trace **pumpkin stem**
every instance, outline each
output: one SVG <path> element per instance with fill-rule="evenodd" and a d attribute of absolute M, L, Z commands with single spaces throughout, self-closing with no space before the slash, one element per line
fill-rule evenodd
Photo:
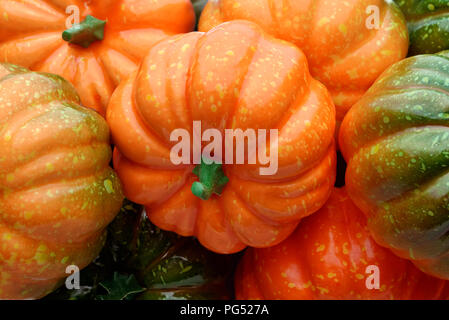
<path fill-rule="evenodd" d="M 78 24 L 74 24 L 70 29 L 65 30 L 62 34 L 62 38 L 66 41 L 72 44 L 76 44 L 81 46 L 87 49 L 93 42 L 105 39 L 104 38 L 104 29 L 107 21 L 100 20 L 90 15 L 87 15 L 84 21 Z"/>
<path fill-rule="evenodd" d="M 207 200 L 214 194 L 220 195 L 226 185 L 229 181 L 229 178 L 225 175 L 223 171 L 222 164 L 206 161 L 210 163 L 206 163 L 203 158 L 201 163 L 194 168 L 193 173 L 199 178 L 199 182 L 194 182 L 191 189 L 193 194 L 203 200 Z"/>

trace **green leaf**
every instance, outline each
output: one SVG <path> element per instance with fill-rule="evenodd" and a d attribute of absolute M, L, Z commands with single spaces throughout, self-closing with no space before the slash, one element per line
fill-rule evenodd
<path fill-rule="evenodd" d="M 135 294 L 145 291 L 145 289 L 140 286 L 137 280 L 134 275 L 130 275 L 120 274 L 115 272 L 112 280 L 108 280 L 100 283 L 100 285 L 107 291 L 106 295 L 97 296 L 99 300 L 128 300 L 133 298 Z"/>

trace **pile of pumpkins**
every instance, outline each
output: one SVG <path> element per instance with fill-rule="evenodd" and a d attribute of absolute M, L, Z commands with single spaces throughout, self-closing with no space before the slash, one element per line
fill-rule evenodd
<path fill-rule="evenodd" d="M 449 0 L 351 0 L 345 1 L 191 0 L 64 0 L 0 0 L 0 299 L 35 299 L 45 297 L 104 299 L 449 299 L 449 80 L 449 42 Z M 171 162 L 172 132 L 181 129 L 193 134 L 193 121 L 200 121 L 203 129 L 278 130 L 278 171 L 272 175 L 261 175 L 262 164 L 176 163 Z M 83 289 L 67 290 L 64 285 L 70 265 L 82 269 Z M 380 283 L 372 275 L 380 273 Z"/>

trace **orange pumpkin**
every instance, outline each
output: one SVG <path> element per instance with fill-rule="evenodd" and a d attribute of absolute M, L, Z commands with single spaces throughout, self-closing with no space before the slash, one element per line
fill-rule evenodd
<path fill-rule="evenodd" d="M 151 45 L 169 35 L 192 31 L 195 24 L 195 14 L 190 0 L 161 0 L 157 1 L 137 0 L 38 0 L 29 1 L 9 0 L 0 0 L 0 62 L 8 62 L 24 66 L 35 71 L 42 71 L 61 75 L 74 85 L 81 97 L 82 103 L 104 114 L 112 92 L 121 81 L 134 71 Z M 76 17 L 79 12 L 79 24 L 67 29 Z"/>
<path fill-rule="evenodd" d="M 118 212 L 123 200 L 121 185 L 116 174 L 109 166 L 112 152 L 109 143 L 109 131 L 106 121 L 97 113 L 79 105 L 79 98 L 72 85 L 57 75 L 31 72 L 23 68 L 8 64 L 0 64 L 0 282 L 0 299 L 21 299 L 42 297 L 54 289 L 66 275 L 66 267 L 72 264 L 82 268 L 91 262 L 98 254 L 105 240 L 105 228 Z"/>
<path fill-rule="evenodd" d="M 151 48 L 140 69 L 120 85 L 114 94 L 108 107 L 107 119 L 117 148 L 114 152 L 114 165 L 124 185 L 125 194 L 130 200 L 146 206 L 150 220 L 162 229 L 174 231 L 185 236 L 196 236 L 205 247 L 220 253 L 230 253 L 242 250 L 245 246 L 264 247 L 275 245 L 287 237 L 295 228 L 300 219 L 318 210 L 328 198 L 335 179 L 335 151 L 333 135 L 335 127 L 335 110 L 330 96 L 324 86 L 310 76 L 305 56 L 297 47 L 267 35 L 255 24 L 244 20 L 222 24 L 207 33 L 192 33 L 163 40 Z M 173 164 L 170 158 L 171 148 L 178 142 L 170 141 L 171 132 L 182 127 L 192 136 L 193 121 L 200 121 L 203 129 L 217 129 L 225 138 L 224 129 L 278 129 L 278 171 L 273 175 L 261 175 L 259 169 L 266 166 L 259 164 L 232 164 L 216 165 Z M 218 175 L 214 181 L 207 180 L 207 174 Z M 271 149 L 271 139 L 266 148 L 259 148 L 264 152 Z"/>
<path fill-rule="evenodd" d="M 202 14 L 199 26 L 199 31 L 206 31 L 223 22 L 238 19 L 246 19 L 257 23 L 267 32 L 278 38 L 294 43 L 305 53 L 309 62 L 312 76 L 324 83 L 331 93 L 337 109 L 337 119 L 342 120 L 348 109 L 356 102 L 387 67 L 406 56 L 408 47 L 408 39 L 407 26 L 401 13 L 395 4 L 382 0 L 349 0 L 344 2 L 332 0 L 286 0 L 282 1 L 260 0 L 216 0 L 209 1 Z M 377 17 L 379 24 L 375 26 Z"/>
<path fill-rule="evenodd" d="M 277 246 L 264 249 L 248 249 L 238 267 L 235 279 L 236 299 L 285 299 L 296 300 L 333 299 L 348 299 L 396 299 L 400 300 L 415 299 L 449 299 L 449 283 L 422 273 L 409 261 L 396 256 L 388 250 L 376 244 L 367 229 L 365 216 L 350 200 L 344 189 L 335 189 L 325 207 L 310 217 L 306 218 L 289 238 Z"/>

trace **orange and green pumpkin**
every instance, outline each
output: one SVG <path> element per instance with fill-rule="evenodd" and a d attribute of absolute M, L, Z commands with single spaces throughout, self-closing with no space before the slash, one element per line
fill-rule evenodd
<path fill-rule="evenodd" d="M 111 151 L 107 122 L 96 112 L 81 106 L 79 97 L 72 85 L 57 75 L 31 72 L 23 68 L 8 64 L 0 64 L 0 279 L 0 299 L 21 299 L 42 297 L 56 287 L 66 275 L 66 269 L 70 264 L 82 268 L 89 264 L 99 253 L 105 240 L 105 229 L 119 211 L 123 198 L 121 184 L 116 174 L 109 166 Z"/>
<path fill-rule="evenodd" d="M 395 0 L 403 12 L 407 20 L 410 39 L 409 55 L 413 55 L 431 53 L 435 53 L 449 49 L 449 0 Z"/>
<path fill-rule="evenodd" d="M 375 239 L 382 245 L 388 247 L 400 256 L 411 260 L 423 271 L 440 278 L 449 279 L 449 68 L 449 50 L 433 55 L 421 55 L 409 58 L 394 65 L 381 76 L 362 99 L 348 113 L 342 124 L 339 143 L 343 154 L 348 163 L 346 178 L 348 194 L 368 217 L 368 225 Z"/>

